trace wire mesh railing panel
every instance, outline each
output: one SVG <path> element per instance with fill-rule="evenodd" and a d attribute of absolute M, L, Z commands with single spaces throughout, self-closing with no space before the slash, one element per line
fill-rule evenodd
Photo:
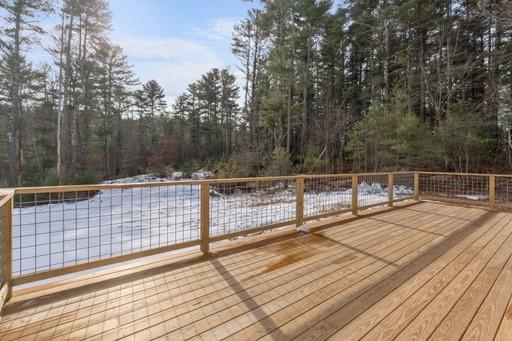
<path fill-rule="evenodd" d="M 200 185 L 161 185 L 149 187 L 129 187 L 122 189 L 107 189 L 96 191 L 83 191 L 16 195 L 14 203 L 15 207 L 13 215 L 13 245 L 12 249 L 13 269 L 13 276 L 19 276 L 133 253 L 199 239 L 200 223 Z"/>
<path fill-rule="evenodd" d="M 489 176 L 454 174 L 431 174 L 421 173 L 419 180 L 419 191 L 421 196 L 433 199 L 448 199 L 468 201 L 477 204 L 484 204 L 488 203 L 489 197 Z"/>
<path fill-rule="evenodd" d="M 212 184 L 210 188 L 210 236 L 214 237 L 258 227 L 275 224 L 295 221 L 296 215 L 296 179 L 232 182 Z"/>
<path fill-rule="evenodd" d="M 326 213 L 342 211 L 343 210 L 350 209 L 351 205 L 352 187 L 352 181 L 351 176 L 329 176 L 331 177 L 305 178 L 304 181 L 304 217 L 309 217 L 319 215 Z"/>
<path fill-rule="evenodd" d="M 391 197 L 394 201 L 413 198 L 417 194 L 422 198 L 442 201 L 453 200 L 492 206 L 497 205 L 512 207 L 512 176 L 418 172 L 395 173 L 350 174 L 217 180 L 158 183 L 17 189 L 13 199 L 14 209 L 10 217 L 11 197 L 8 206 L 0 205 L 0 243 L 5 246 L 12 220 L 12 255 L 0 248 L 0 263 L 3 272 L 6 259 L 12 258 L 12 275 L 19 282 L 33 280 L 33 276 L 21 277 L 45 271 L 127 255 L 132 257 L 120 257 L 112 262 L 199 244 L 202 237 L 201 250 L 208 249 L 208 234 L 214 241 L 290 224 L 301 224 L 305 218 L 317 218 L 351 209 L 356 210 L 389 203 Z M 357 178 L 357 199 L 352 192 L 354 178 Z M 488 189 L 495 179 L 494 191 Z M 6 274 L 0 273 L 0 281 L 4 280 Z M 52 276 L 53 272 L 36 277 Z M 76 271 L 84 266 L 67 270 Z M 391 174 L 393 186 L 389 188 Z M 100 262 L 89 267 L 107 263 Z M 418 193 L 414 192 L 417 185 Z"/>
<path fill-rule="evenodd" d="M 362 175 L 358 177 L 358 207 L 362 208 L 366 206 L 370 206 L 388 202 L 388 174 L 377 174 L 375 175 Z"/>
<path fill-rule="evenodd" d="M 6 269 L 5 265 L 6 265 L 7 254 L 8 250 L 4 247 L 6 244 L 6 233 L 8 228 L 10 228 L 8 225 L 9 214 L 10 214 L 9 210 L 9 206 L 7 202 L 3 203 L 5 204 L 0 204 L 0 241 L 1 245 L 0 250 L 0 287 L 2 286 L 6 278 L 5 269 Z M 0 195 L 0 202 L 2 198 Z"/>
<path fill-rule="evenodd" d="M 495 181 L 495 203 L 498 205 L 503 205 L 512 207 L 512 176 L 496 176 Z"/>
<path fill-rule="evenodd" d="M 414 198 L 414 177 L 415 177 L 414 173 L 399 173 L 393 175 L 393 200 L 398 200 L 410 198 Z"/>

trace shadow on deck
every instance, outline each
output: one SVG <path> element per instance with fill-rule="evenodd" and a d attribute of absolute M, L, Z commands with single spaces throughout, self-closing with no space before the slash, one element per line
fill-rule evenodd
<path fill-rule="evenodd" d="M 5 309 L 0 324 L 0 338 L 5 339 L 29 338 L 38 339 L 70 338 L 77 339 L 117 339 L 121 338 L 148 339 L 163 337 L 174 340 L 201 337 L 205 339 L 256 339 L 262 337 L 275 340 L 302 339 L 423 339 L 477 335 L 484 341 L 509 335 L 509 302 L 512 295 L 512 214 L 440 203 L 426 202 L 359 215 L 339 217 L 312 224 L 312 233 L 305 233 L 289 230 L 266 234 L 217 245 L 207 257 L 194 252 L 121 270 L 101 273 L 18 291 Z M 485 328 L 480 327 L 482 318 L 487 318 Z M 486 313 L 491 307 L 494 313 L 490 319 Z"/>

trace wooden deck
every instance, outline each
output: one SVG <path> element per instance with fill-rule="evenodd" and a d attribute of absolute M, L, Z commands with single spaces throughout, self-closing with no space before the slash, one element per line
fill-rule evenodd
<path fill-rule="evenodd" d="M 321 340 L 325 339 L 344 340 L 512 340 L 512 214 L 439 203 L 425 202 L 337 223 L 330 227 L 317 229 L 308 234 L 293 232 L 281 232 L 250 238 L 212 249 L 213 254 L 207 259 L 191 254 L 140 266 L 136 269 L 121 269 L 114 275 L 108 273 L 86 276 L 79 281 L 85 287 L 77 288 L 76 280 L 67 280 L 59 284 L 18 291 L 5 309 L 0 324 L 0 339 L 55 340 L 111 340 L 123 338 L 134 340 L 157 339 L 251 340 L 260 338 L 268 340 Z"/>

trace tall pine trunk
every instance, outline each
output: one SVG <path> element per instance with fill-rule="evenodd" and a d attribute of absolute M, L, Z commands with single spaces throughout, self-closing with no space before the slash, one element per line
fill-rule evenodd
<path fill-rule="evenodd" d="M 12 62 L 12 73 L 13 81 L 11 85 L 11 104 L 9 110 L 9 178 L 9 186 L 15 187 L 20 183 L 21 177 L 21 154 L 20 131 L 19 121 L 22 114 L 21 93 L 20 95 L 21 83 L 21 77 L 20 73 L 21 63 L 20 47 L 21 43 L 20 37 L 21 25 L 21 8 L 16 12 L 15 19 L 15 26 L 13 47 L 14 49 L 11 64 Z"/>

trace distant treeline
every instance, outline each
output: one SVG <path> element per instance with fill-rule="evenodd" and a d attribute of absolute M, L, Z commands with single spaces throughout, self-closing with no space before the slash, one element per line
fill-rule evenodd
<path fill-rule="evenodd" d="M 239 62 L 241 78 L 237 80 L 230 69 L 213 69 L 192 84 L 170 106 L 165 100 L 164 90 L 155 79 L 140 85 L 121 47 L 110 42 L 111 14 L 106 0 L 3 0 L 0 7 L 0 186 L 93 182 L 103 179 L 169 169 L 193 170 L 202 167 L 218 170 L 221 176 L 245 176 L 286 173 L 364 171 L 426 168 L 465 171 L 510 171 L 512 166 L 512 6 L 509 1 L 346 0 L 337 5 L 327 0 L 262 0 L 234 27 L 232 49 Z M 39 41 L 43 41 L 53 60 L 51 64 L 29 63 L 26 54 Z M 45 17 L 53 10 L 60 16 L 59 24 L 51 30 L 43 30 Z"/>

